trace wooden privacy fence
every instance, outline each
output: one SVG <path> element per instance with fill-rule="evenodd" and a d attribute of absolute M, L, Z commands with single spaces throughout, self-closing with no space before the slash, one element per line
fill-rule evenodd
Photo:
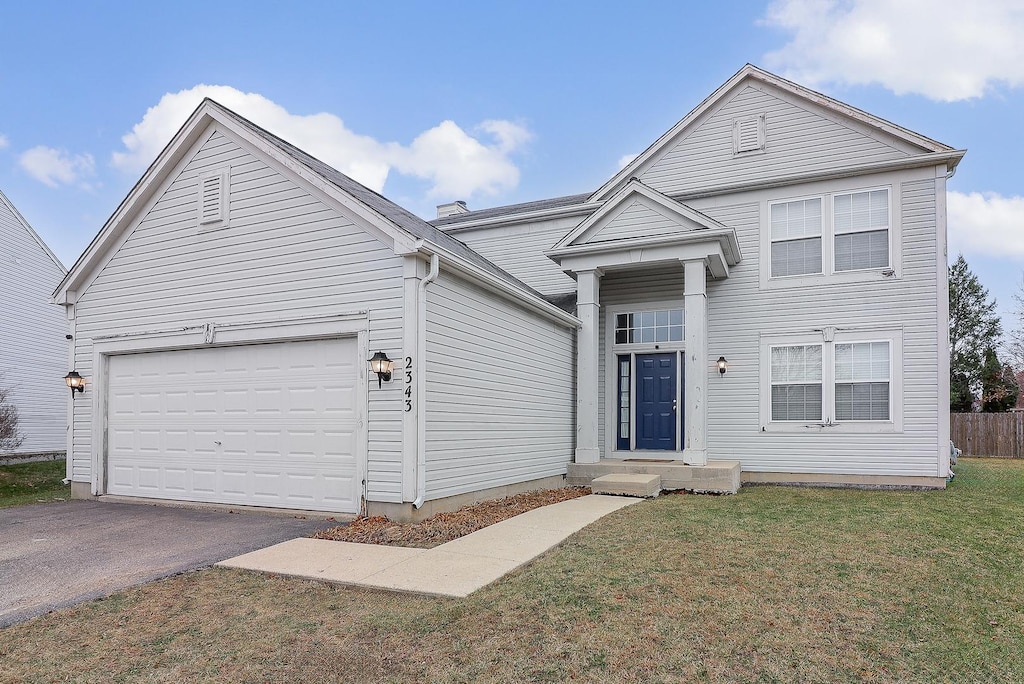
<path fill-rule="evenodd" d="M 1014 412 L 1004 413 L 951 413 L 951 438 L 955 446 L 961 449 L 965 456 L 981 456 L 1018 459 L 1024 458 L 1024 412 Z"/>

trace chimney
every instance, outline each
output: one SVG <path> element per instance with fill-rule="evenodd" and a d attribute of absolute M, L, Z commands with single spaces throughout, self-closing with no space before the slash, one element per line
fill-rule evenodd
<path fill-rule="evenodd" d="M 470 212 L 465 201 L 459 200 L 450 203 L 437 205 L 437 217 L 438 219 Z"/>

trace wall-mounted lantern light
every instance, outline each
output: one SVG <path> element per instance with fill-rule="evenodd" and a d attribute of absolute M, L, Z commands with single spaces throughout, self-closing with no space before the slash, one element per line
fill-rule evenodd
<path fill-rule="evenodd" d="M 383 351 L 377 351 L 369 361 L 372 372 L 376 373 L 378 377 L 378 385 L 382 388 L 382 382 L 391 380 L 394 363 Z"/>
<path fill-rule="evenodd" d="M 84 392 L 84 386 L 85 382 L 83 377 L 74 370 L 72 370 L 64 378 L 67 385 L 70 388 L 73 398 L 76 391 L 80 392 Z"/>
<path fill-rule="evenodd" d="M 728 362 L 724 356 L 720 356 L 717 362 L 717 366 L 720 374 L 723 375 L 726 373 L 728 366 Z"/>

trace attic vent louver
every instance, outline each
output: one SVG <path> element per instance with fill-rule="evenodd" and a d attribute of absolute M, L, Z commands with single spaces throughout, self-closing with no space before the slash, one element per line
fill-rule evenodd
<path fill-rule="evenodd" d="M 741 154 L 755 152 L 763 152 L 765 148 L 765 115 L 761 114 L 756 116 L 743 119 L 734 120 L 733 132 L 734 154 Z"/>
<path fill-rule="evenodd" d="M 200 227 L 208 229 L 224 225 L 227 219 L 228 169 L 222 169 L 201 174 L 199 182 L 198 213 Z"/>

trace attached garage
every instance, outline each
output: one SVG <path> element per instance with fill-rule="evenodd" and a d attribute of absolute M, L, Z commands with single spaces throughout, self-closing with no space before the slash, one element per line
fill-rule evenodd
<path fill-rule="evenodd" d="M 204 502 L 355 513 L 359 511 L 360 483 L 357 449 L 357 341 L 347 338 L 216 347 L 113 355 L 108 362 L 107 491 L 112 494 Z"/>

